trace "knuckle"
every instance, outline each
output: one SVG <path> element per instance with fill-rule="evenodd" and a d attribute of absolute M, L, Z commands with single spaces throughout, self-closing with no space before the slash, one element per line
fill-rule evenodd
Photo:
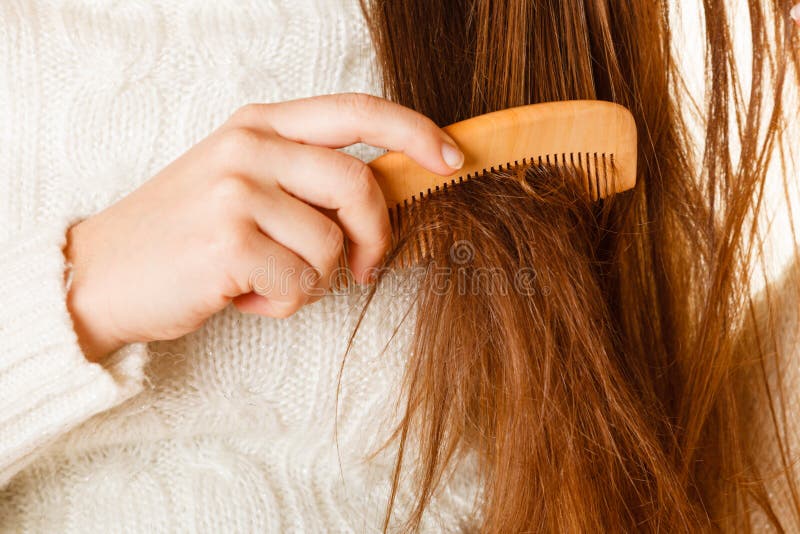
<path fill-rule="evenodd" d="M 410 125 L 410 134 L 415 138 L 427 137 L 434 138 L 439 138 L 438 128 L 434 122 L 425 116 L 418 114 L 413 114 Z"/>
<path fill-rule="evenodd" d="M 361 93 L 351 92 L 337 94 L 335 98 L 336 105 L 346 111 L 348 110 L 351 111 L 359 107 L 359 102 L 362 98 Z"/>
<path fill-rule="evenodd" d="M 257 132 L 246 128 L 241 128 L 237 127 L 226 130 L 219 135 L 214 147 L 214 155 L 217 161 L 227 166 L 234 166 L 239 163 L 243 155 L 256 148 L 260 143 L 261 139 Z"/>
<path fill-rule="evenodd" d="M 293 288 L 294 290 L 289 296 L 286 303 L 294 312 L 298 310 L 305 305 L 308 299 L 308 296 L 298 285 Z"/>
<path fill-rule="evenodd" d="M 247 231 L 240 225 L 231 225 L 224 229 L 218 231 L 211 241 L 211 251 L 210 256 L 217 259 L 223 263 L 227 263 L 234 259 L 243 257 L 247 252 L 250 245 L 250 241 Z"/>
<path fill-rule="evenodd" d="M 226 210 L 220 209 L 211 212 L 211 214 L 215 228 L 210 233 L 208 241 L 212 247 L 212 256 L 218 259 L 225 258 L 231 256 L 238 256 L 245 248 L 245 233 L 250 230 L 245 220 L 237 215 L 230 215 L 232 208 Z"/>
<path fill-rule="evenodd" d="M 354 92 L 338 94 L 338 104 L 345 113 L 355 114 L 359 116 L 369 115 L 380 106 L 380 99 L 371 95 L 364 93 Z"/>
<path fill-rule="evenodd" d="M 374 183 L 373 175 L 369 167 L 360 160 L 355 159 L 349 163 L 345 174 L 347 191 L 350 196 L 357 199 L 362 199 L 369 196 Z"/>
<path fill-rule="evenodd" d="M 291 316 L 295 313 L 302 307 L 302 303 L 295 303 L 291 301 L 280 301 L 272 300 L 271 303 L 272 312 L 270 315 L 275 318 L 287 318 Z"/>
<path fill-rule="evenodd" d="M 381 229 L 377 240 L 377 244 L 380 248 L 382 253 L 384 253 L 390 249 L 392 245 L 393 241 L 391 226 L 387 225 Z"/>
<path fill-rule="evenodd" d="M 344 235 L 342 229 L 331 220 L 322 239 L 321 248 L 326 265 L 324 270 L 329 270 L 338 260 L 343 250 L 344 242 Z"/>
<path fill-rule="evenodd" d="M 231 117 L 234 123 L 241 124 L 252 124 L 259 121 L 261 117 L 263 117 L 266 105 L 265 104 L 249 103 L 238 108 Z"/>
<path fill-rule="evenodd" d="M 287 317 L 293 314 L 305 305 L 308 301 L 309 295 L 303 291 L 299 284 L 290 284 L 287 292 L 283 293 L 277 298 L 270 299 L 277 317 Z"/>
<path fill-rule="evenodd" d="M 247 179 L 237 175 L 225 175 L 215 179 L 210 189 L 210 193 L 212 205 L 226 211 L 230 210 L 252 196 L 255 192 L 255 186 Z"/>
<path fill-rule="evenodd" d="M 433 145 L 440 142 L 441 136 L 438 126 L 431 119 L 416 113 L 409 115 L 408 121 L 404 123 L 402 130 L 401 150 L 406 151 L 415 147 L 419 149 L 428 145 Z"/>

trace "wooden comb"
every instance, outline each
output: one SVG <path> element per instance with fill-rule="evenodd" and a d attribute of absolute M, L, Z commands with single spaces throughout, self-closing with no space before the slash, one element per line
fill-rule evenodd
<path fill-rule="evenodd" d="M 447 185 L 452 186 L 489 172 L 512 169 L 521 164 L 568 167 L 574 169 L 583 180 L 591 197 L 597 199 L 635 187 L 637 160 L 637 130 L 632 114 L 626 108 L 610 102 L 577 100 L 528 105 L 485 114 L 452 124 L 443 128 L 456 142 L 466 157 L 457 177 L 436 175 L 420 166 L 406 155 L 398 152 L 388 152 L 369 163 L 391 212 L 402 209 L 406 204 L 419 201 Z"/>
<path fill-rule="evenodd" d="M 443 128 L 456 142 L 464 154 L 465 161 L 457 176 L 438 176 L 423 168 L 403 153 L 389 152 L 373 160 L 369 165 L 384 195 L 392 224 L 394 238 L 398 237 L 405 212 L 427 197 L 469 180 L 497 171 L 513 170 L 521 165 L 568 168 L 581 180 L 591 198 L 596 200 L 633 188 L 636 182 L 637 158 L 637 133 L 635 121 L 629 110 L 617 104 L 601 101 L 576 100 L 545 103 L 511 108 L 474 117 Z M 400 262 L 406 265 L 414 263 L 413 259 Z"/>

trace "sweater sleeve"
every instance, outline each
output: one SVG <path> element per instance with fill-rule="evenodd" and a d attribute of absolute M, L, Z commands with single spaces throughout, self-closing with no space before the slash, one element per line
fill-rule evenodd
<path fill-rule="evenodd" d="M 47 445 L 60 436 L 94 415 L 114 407 L 142 390 L 147 352 L 146 344 L 131 344 L 110 355 L 102 365 L 89 362 L 80 348 L 66 303 L 64 244 L 69 221 L 65 219 L 39 227 L 0 244 L 0 488 L 4 485 Z"/>

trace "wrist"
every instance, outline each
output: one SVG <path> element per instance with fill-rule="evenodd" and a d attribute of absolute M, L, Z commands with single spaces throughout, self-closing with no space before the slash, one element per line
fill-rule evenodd
<path fill-rule="evenodd" d="M 105 323 L 109 312 L 103 304 L 102 292 L 98 293 L 93 288 L 92 281 L 86 272 L 89 257 L 82 222 L 69 229 L 64 254 L 66 262 L 65 276 L 66 294 L 66 302 L 81 349 L 88 360 L 94 362 L 100 362 L 108 355 L 125 345 L 125 341 L 114 335 L 112 329 Z"/>

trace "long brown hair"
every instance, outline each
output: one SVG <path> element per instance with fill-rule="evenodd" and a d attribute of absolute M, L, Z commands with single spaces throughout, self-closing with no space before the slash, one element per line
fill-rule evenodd
<path fill-rule="evenodd" d="M 483 532 L 581 532 L 750 530 L 755 509 L 780 530 L 787 517 L 767 491 L 759 465 L 746 442 L 750 396 L 767 398 L 781 455 L 781 477 L 791 489 L 788 520 L 798 525 L 800 507 L 781 420 L 780 395 L 752 374 L 767 374 L 762 346 L 775 332 L 761 331 L 751 318 L 750 286 L 760 258 L 757 231 L 768 165 L 786 127 L 782 99 L 787 79 L 798 72 L 787 1 L 747 0 L 754 51 L 747 99 L 734 58 L 727 1 L 704 0 L 707 80 L 707 97 L 700 105 L 688 95 L 675 63 L 667 2 L 651 0 L 373 0 L 364 6 L 375 43 L 386 95 L 445 124 L 506 107 L 554 100 L 599 99 L 620 103 L 633 111 L 639 130 L 639 174 L 636 189 L 600 203 L 590 203 L 567 173 L 537 166 L 493 173 L 428 200 L 425 209 L 416 211 L 386 262 L 390 268 L 423 233 L 431 244 L 418 284 L 416 324 L 404 385 L 407 398 L 404 415 L 392 438 L 400 444 L 384 526 L 388 530 L 408 444 L 414 442 L 416 498 L 403 529 L 417 530 L 433 497 L 446 481 L 448 470 L 466 451 L 477 452 L 482 491 L 477 507 Z M 684 117 L 694 109 L 704 118 L 703 149 L 695 154 Z M 741 145 L 736 160 L 730 145 Z"/>

